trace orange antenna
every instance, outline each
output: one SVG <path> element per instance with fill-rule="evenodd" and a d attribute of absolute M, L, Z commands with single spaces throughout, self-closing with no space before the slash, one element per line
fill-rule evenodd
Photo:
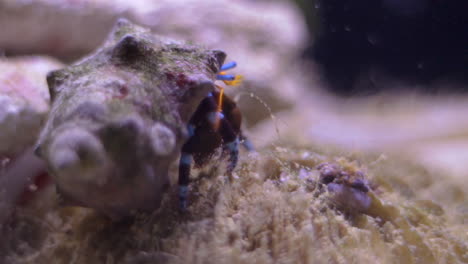
<path fill-rule="evenodd" d="M 219 128 L 221 116 L 222 114 L 223 100 L 222 100 L 224 92 L 224 88 L 218 85 L 215 86 L 220 90 L 219 95 L 217 108 L 216 113 L 214 128 L 216 132 Z"/>

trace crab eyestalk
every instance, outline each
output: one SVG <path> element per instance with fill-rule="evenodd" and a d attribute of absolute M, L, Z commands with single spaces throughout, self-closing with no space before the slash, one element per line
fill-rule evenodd
<path fill-rule="evenodd" d="M 223 100 L 222 100 L 224 92 L 224 88 L 220 86 L 216 86 L 219 90 L 219 96 L 218 103 L 216 111 L 215 119 L 214 124 L 214 130 L 217 131 L 218 131 L 220 124 L 221 117 L 223 114 L 222 115 L 223 104 Z"/>

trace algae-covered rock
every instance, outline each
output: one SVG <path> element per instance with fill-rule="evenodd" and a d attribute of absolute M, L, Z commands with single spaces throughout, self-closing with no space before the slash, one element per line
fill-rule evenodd
<path fill-rule="evenodd" d="M 98 209 L 112 216 L 128 214 L 132 210 L 151 210 L 158 207 L 163 191 L 168 183 L 168 167 L 178 154 L 180 147 L 187 138 L 186 124 L 200 102 L 214 87 L 213 81 L 226 56 L 223 51 L 209 50 L 197 46 L 182 43 L 154 35 L 148 30 L 121 19 L 117 24 L 104 45 L 92 55 L 64 69 L 52 72 L 47 76 L 52 102 L 51 112 L 37 144 L 37 153 L 47 162 L 62 200 L 66 204 L 81 205 Z"/>
<path fill-rule="evenodd" d="M 246 124 L 250 125 L 270 117 L 271 112 L 276 112 L 293 107 L 304 94 L 304 88 L 313 86 L 313 82 L 309 81 L 310 73 L 304 73 L 304 66 L 297 62 L 309 38 L 304 19 L 299 9 L 289 1 L 253 1 L 249 0 L 235 1 L 224 0 L 220 1 L 201 0 L 164 0 L 162 1 L 153 1 L 149 7 L 139 12 L 135 13 L 137 21 L 149 26 L 157 32 L 170 36 L 186 39 L 205 44 L 210 47 L 221 47 L 241 65 L 245 81 L 241 89 L 229 89 L 228 93 L 233 96 L 239 96 L 238 104 L 245 117 Z"/>
<path fill-rule="evenodd" d="M 48 54 L 69 61 L 80 57 L 94 50 L 105 37 L 117 17 L 125 17 L 137 23 L 148 27 L 158 34 L 203 44 L 211 48 L 221 48 L 234 58 L 242 67 L 245 83 L 241 89 L 229 89 L 228 94 L 240 96 L 238 104 L 245 115 L 246 124 L 251 125 L 270 116 L 271 112 L 275 112 L 293 107 L 304 93 L 304 89 L 315 85 L 309 80 L 310 74 L 303 74 L 304 66 L 297 62 L 309 38 L 303 16 L 298 8 L 290 1 L 259 1 L 243 0 L 239 1 L 223 0 L 214 1 L 208 0 L 163 0 L 111 1 L 107 0 L 75 1 L 38 0 L 32 1 L 9 0 L 0 2 L 0 23 L 3 27 L 0 37 L 0 51 L 4 50 L 7 55 L 37 53 Z"/>

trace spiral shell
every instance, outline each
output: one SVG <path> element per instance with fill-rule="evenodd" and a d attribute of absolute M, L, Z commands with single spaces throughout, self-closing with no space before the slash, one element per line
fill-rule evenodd
<path fill-rule="evenodd" d="M 134 210 L 152 210 L 158 207 L 165 187 L 168 183 L 168 167 L 178 154 L 179 149 L 187 137 L 186 124 L 200 102 L 213 89 L 215 77 L 226 56 L 224 52 L 184 43 L 154 35 L 148 30 L 121 18 L 107 40 L 95 53 L 68 67 L 49 73 L 47 77 L 52 103 L 50 115 L 37 143 L 36 153 L 46 161 L 57 186 L 57 191 L 65 203 L 94 208 L 113 216 L 125 215 Z"/>

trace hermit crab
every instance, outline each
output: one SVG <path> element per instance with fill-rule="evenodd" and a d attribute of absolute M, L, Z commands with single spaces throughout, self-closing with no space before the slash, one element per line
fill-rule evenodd
<path fill-rule="evenodd" d="M 180 160 L 179 193 L 181 207 L 185 209 L 191 161 L 195 161 L 195 165 L 202 165 L 217 147 L 222 146 L 230 155 L 228 172 L 236 166 L 238 142 L 244 139 L 240 130 L 241 115 L 234 102 L 223 94 L 222 88 L 213 82 L 223 80 L 227 84 L 238 84 L 240 76 L 225 74 L 225 70 L 235 67 L 235 63 L 223 65 L 226 55 L 223 51 L 206 49 L 196 45 L 180 42 L 155 35 L 148 30 L 121 18 L 107 40 L 95 53 L 68 67 L 50 73 L 47 77 L 52 104 L 49 116 L 36 144 L 36 154 L 45 161 L 56 184 L 57 192 L 64 204 L 95 208 L 112 217 L 124 216 L 135 210 L 153 210 L 159 206 L 164 192 L 169 185 L 168 168 L 183 149 Z M 244 145 L 251 149 L 249 141 L 245 141 Z"/>
<path fill-rule="evenodd" d="M 239 142 L 242 142 L 244 147 L 249 151 L 253 151 L 253 144 L 241 133 L 241 114 L 234 101 L 224 94 L 224 90 L 221 86 L 215 85 L 219 90 L 211 92 L 204 98 L 191 118 L 188 125 L 189 139 L 183 146 L 179 166 L 179 196 L 181 209 L 185 209 L 188 192 L 188 186 L 191 166 L 193 162 L 198 166 L 202 166 L 212 155 L 218 147 L 222 146 L 223 152 L 229 155 L 229 162 L 227 172 L 229 175 L 237 164 Z M 234 68 L 236 65 L 235 61 L 221 66 L 221 71 L 216 77 L 217 80 L 221 80 L 228 85 L 237 85 L 241 80 L 241 75 L 228 75 L 224 71 Z"/>

